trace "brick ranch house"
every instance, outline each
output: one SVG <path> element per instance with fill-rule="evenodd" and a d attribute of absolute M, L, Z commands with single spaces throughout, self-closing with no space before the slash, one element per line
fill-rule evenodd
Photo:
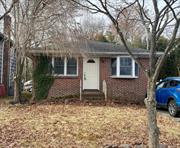
<path fill-rule="evenodd" d="M 55 98 L 73 95 L 80 95 L 84 93 L 100 92 L 106 95 L 108 99 L 115 99 L 120 102 L 127 101 L 130 103 L 142 103 L 144 99 L 146 91 L 147 80 L 144 73 L 138 66 L 135 62 L 128 54 L 124 47 L 113 43 L 109 43 L 94 41 L 87 41 L 78 45 L 78 50 L 74 50 L 71 54 L 67 53 L 66 54 L 67 50 L 62 51 L 58 50 L 52 50 L 48 48 L 41 50 L 34 49 L 29 52 L 35 57 L 42 55 L 48 55 L 51 59 L 53 70 L 52 74 L 55 78 L 54 82 L 48 93 L 48 98 Z M 139 59 L 142 64 L 146 67 L 148 66 L 149 57 L 149 53 L 146 49 L 135 48 L 137 49 L 132 48 L 131 50 L 135 56 Z"/>

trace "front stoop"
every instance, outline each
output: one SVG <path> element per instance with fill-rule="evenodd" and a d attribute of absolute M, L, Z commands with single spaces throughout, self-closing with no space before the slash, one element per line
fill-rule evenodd
<path fill-rule="evenodd" d="M 90 103 L 97 103 L 104 102 L 105 101 L 105 97 L 104 93 L 98 90 L 83 90 L 82 93 L 82 97 L 83 101 Z"/>

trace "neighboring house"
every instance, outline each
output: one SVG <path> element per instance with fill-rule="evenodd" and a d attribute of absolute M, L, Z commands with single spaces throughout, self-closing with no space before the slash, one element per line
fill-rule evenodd
<path fill-rule="evenodd" d="M 16 65 L 16 58 L 14 52 L 14 50 L 9 46 L 5 45 L 7 41 L 5 36 L 3 35 L 5 34 L 0 33 L 0 83 L 4 85 L 6 90 L 6 95 L 12 95 L 13 93 L 13 76 L 15 71 Z"/>
<path fill-rule="evenodd" d="M 73 49 L 67 48 L 67 50 L 52 50 L 51 48 L 47 48 L 42 50 L 41 48 L 31 50 L 29 53 L 35 57 L 42 55 L 46 56 L 50 56 L 53 68 L 52 75 L 56 78 L 52 86 L 49 91 L 48 98 L 56 98 L 65 96 L 76 95 L 80 95 L 81 93 L 88 92 L 97 91 L 102 92 L 106 94 L 108 99 L 115 99 L 121 101 L 119 102 L 127 101 L 131 103 L 143 102 L 145 96 L 147 80 L 143 72 L 129 55 L 123 46 L 117 45 L 112 43 L 108 43 L 95 41 L 86 41 L 77 45 L 73 45 Z M 142 64 L 146 67 L 148 66 L 149 52 L 144 49 L 131 49 L 134 55 L 139 59 Z"/>
<path fill-rule="evenodd" d="M 4 35 L 0 33 L 0 82 L 2 85 L 2 78 L 3 64 L 3 57 L 4 43 Z"/>

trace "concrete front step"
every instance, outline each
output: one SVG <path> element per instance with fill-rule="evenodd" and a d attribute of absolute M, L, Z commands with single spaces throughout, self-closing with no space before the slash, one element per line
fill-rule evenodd
<path fill-rule="evenodd" d="M 104 93 L 98 90 L 84 90 L 82 93 L 82 98 L 86 100 L 95 100 L 93 101 L 98 100 L 96 101 L 100 100 L 104 100 L 105 98 Z"/>
<path fill-rule="evenodd" d="M 84 105 L 102 105 L 100 106 L 105 105 L 108 103 L 104 100 L 83 100 Z"/>

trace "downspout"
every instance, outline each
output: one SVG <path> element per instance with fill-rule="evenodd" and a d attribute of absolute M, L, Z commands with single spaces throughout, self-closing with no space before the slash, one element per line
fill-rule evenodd
<path fill-rule="evenodd" d="M 10 83 L 11 79 L 9 78 L 11 78 L 12 68 L 11 70 L 12 66 L 11 68 L 12 63 L 11 59 L 12 61 L 12 51 L 10 47 L 9 52 L 9 59 L 8 72 L 8 87 L 10 87 Z"/>
<path fill-rule="evenodd" d="M 1 69 L 1 79 L 0 83 L 2 84 L 3 80 L 2 82 L 3 76 L 3 66 L 4 62 L 3 64 L 4 51 L 4 40 L 3 38 L 2 49 L 2 57 L 1 61 L 2 59 L 1 64 L 2 64 Z"/>

